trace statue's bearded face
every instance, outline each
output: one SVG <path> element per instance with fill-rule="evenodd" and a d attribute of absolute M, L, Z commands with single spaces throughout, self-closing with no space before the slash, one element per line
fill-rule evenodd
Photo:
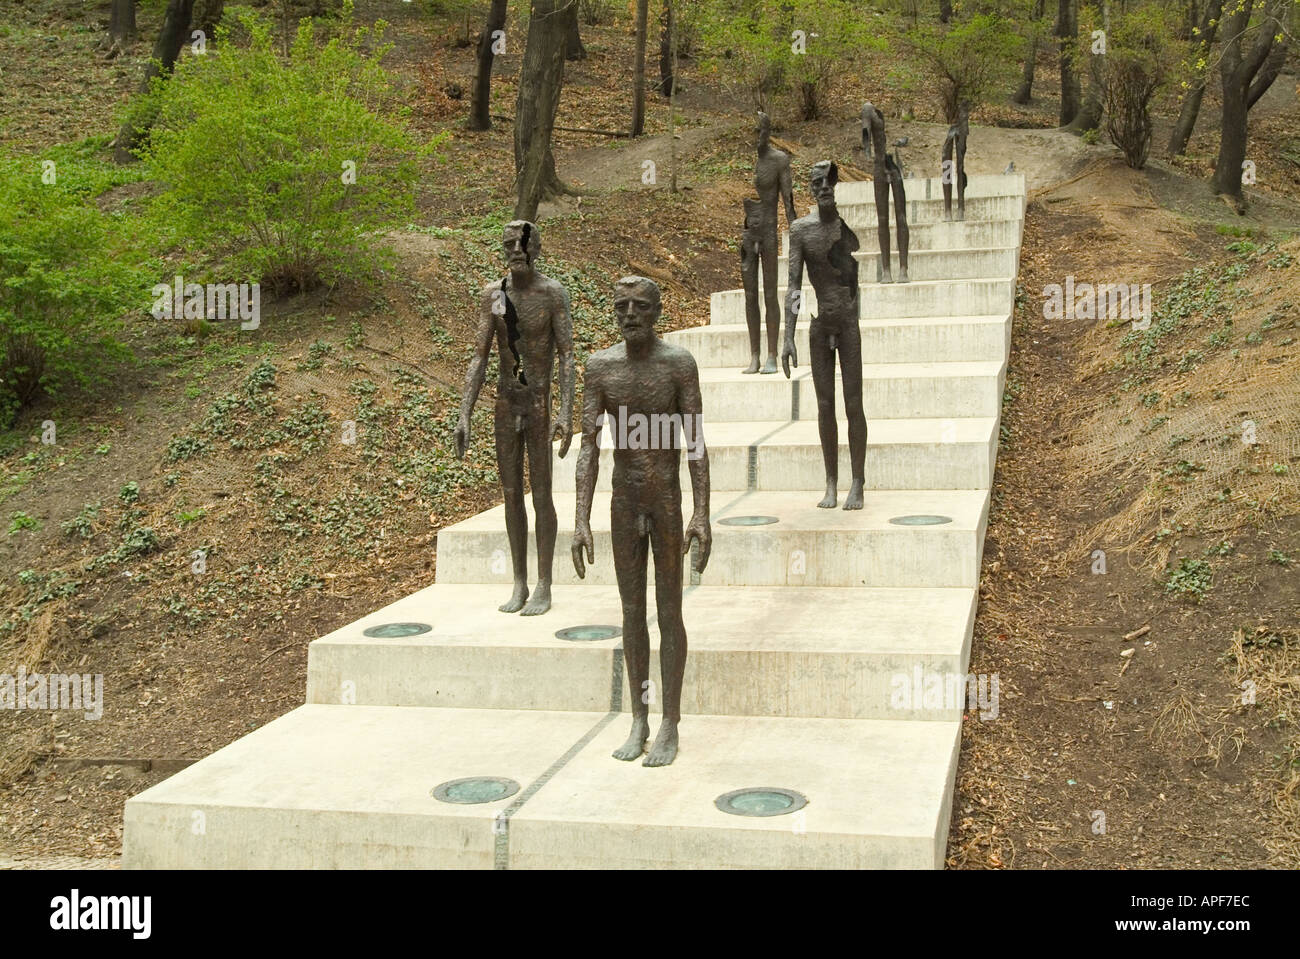
<path fill-rule="evenodd" d="M 653 334 L 654 328 L 661 311 L 660 300 L 655 291 L 645 284 L 616 286 L 614 301 L 614 307 L 624 338 L 629 342 L 645 339 Z"/>

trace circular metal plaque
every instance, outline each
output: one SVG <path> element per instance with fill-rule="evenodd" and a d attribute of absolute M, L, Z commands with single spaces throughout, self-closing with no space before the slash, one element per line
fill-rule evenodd
<path fill-rule="evenodd" d="M 608 640 L 621 635 L 621 628 L 613 626 L 593 624 L 569 627 L 559 630 L 554 635 L 559 639 L 582 642 Z"/>
<path fill-rule="evenodd" d="M 431 795 L 442 802 L 462 804 L 477 804 L 493 802 L 512 796 L 520 790 L 519 783 L 511 779 L 500 777 L 470 777 L 444 782 L 433 789 Z"/>
<path fill-rule="evenodd" d="M 917 526 L 940 525 L 952 522 L 952 518 L 947 516 L 928 514 L 918 514 L 891 518 L 889 522 L 894 525 L 909 526 Z"/>
<path fill-rule="evenodd" d="M 728 517 L 717 520 L 720 525 L 737 526 L 757 526 L 775 524 L 780 520 L 776 517 L 761 515 L 742 515 L 736 516 Z"/>
<path fill-rule="evenodd" d="M 398 638 L 422 634 L 431 631 L 432 626 L 424 623 L 404 622 L 390 623 L 369 627 L 363 631 L 363 635 L 374 638 Z"/>
<path fill-rule="evenodd" d="M 737 816 L 767 817 L 788 814 L 804 807 L 808 801 L 804 795 L 792 790 L 775 787 L 757 787 L 732 791 L 719 796 L 715 801 L 715 806 L 722 811 Z"/>

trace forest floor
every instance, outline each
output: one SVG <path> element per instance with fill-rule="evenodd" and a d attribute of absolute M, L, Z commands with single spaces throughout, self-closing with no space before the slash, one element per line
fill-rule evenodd
<path fill-rule="evenodd" d="M 968 170 L 996 174 L 1013 161 L 1031 190 L 971 673 L 998 674 L 1004 702 L 996 719 L 967 718 L 947 861 L 956 868 L 1294 867 L 1300 863 L 1300 539 L 1295 478 L 1300 469 L 1296 339 L 1300 210 L 1296 77 L 1284 74 L 1251 116 L 1251 156 L 1260 158 L 1248 215 L 1235 216 L 1206 185 L 1217 137 L 1211 93 L 1187 158 L 1129 171 L 1113 149 L 1055 130 L 1054 74 L 1044 58 L 1031 107 L 988 106 L 973 117 Z M 343 290 L 271 304 L 257 333 L 185 334 L 140 312 L 130 327 L 138 362 L 115 376 L 111 393 L 38 406 L 0 440 L 0 512 L 37 521 L 0 538 L 0 670 L 103 673 L 107 708 L 98 722 L 52 712 L 0 715 L 0 869 L 117 860 L 126 798 L 302 703 L 308 642 L 433 581 L 437 530 L 492 504 L 498 493 L 483 400 L 465 464 L 448 447 L 474 323 L 471 293 L 499 273 L 499 228 L 510 217 L 513 162 L 509 123 L 482 134 L 462 130 L 473 49 L 458 43 L 459 26 L 382 4 L 395 46 L 388 59 L 420 135 L 453 134 L 427 172 L 417 221 L 391 235 L 400 260 L 375 296 Z M 579 360 L 616 338 L 608 291 L 614 277 L 640 271 L 662 281 L 667 329 L 707 322 L 709 292 L 738 286 L 738 230 L 753 168 L 752 121 L 736 95 L 686 60 L 678 116 L 676 194 L 666 102 L 651 96 L 644 139 L 557 133 L 557 169 L 578 191 L 542 208 L 542 269 L 565 283 L 573 300 Z M 45 0 L 31 0 L 0 26 L 0 70 L 15 94 L 0 106 L 0 144 L 19 154 L 83 140 L 103 155 L 114 116 L 135 88 L 147 41 L 110 63 L 94 55 L 108 4 L 66 14 Z M 945 127 L 902 93 L 850 78 L 829 97 L 822 120 L 776 123 L 800 170 L 824 156 L 859 165 L 856 111 L 869 90 L 917 175 L 937 158 Z M 583 28 L 589 57 L 568 64 L 559 124 L 613 130 L 626 125 L 632 37 L 623 22 Z M 1145 338 L 1098 320 L 1044 320 L 1043 288 L 1065 279 L 1148 284 L 1176 316 Z M 516 25 L 494 79 L 493 114 L 512 115 L 523 38 Z M 157 531 L 159 548 L 138 556 L 122 547 L 142 525 Z M 1226 447 L 1221 440 L 1247 418 L 1258 425 L 1258 443 Z M 334 440 L 344 419 L 362 424 L 365 441 L 349 447 Z M 99 202 L 128 204 L 140 190 L 120 187 Z M 44 420 L 58 423 L 58 445 L 39 443 Z M 142 37 L 156 29 L 157 10 L 143 8 Z M 1164 104 L 1155 137 L 1162 146 L 1171 110 Z M 208 573 L 194 576 L 191 555 L 202 549 Z M 868 57 L 858 76 L 885 75 Z M 363 20 L 382 5 L 358 3 Z"/>

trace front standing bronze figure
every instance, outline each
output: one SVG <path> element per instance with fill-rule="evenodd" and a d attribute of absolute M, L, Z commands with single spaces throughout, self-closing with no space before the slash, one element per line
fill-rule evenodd
<path fill-rule="evenodd" d="M 630 762 L 643 754 L 649 734 L 648 707 L 657 695 L 649 675 L 650 654 L 646 604 L 648 555 L 653 551 L 662 681 L 663 720 L 643 765 L 660 766 L 672 763 L 678 752 L 678 730 L 687 641 L 682 614 L 683 556 L 697 543 L 696 573 L 705 570 L 711 548 L 708 459 L 702 432 L 702 402 L 697 367 L 691 353 L 660 340 L 654 329 L 661 310 L 659 289 L 652 280 L 630 275 L 615 284 L 614 304 L 624 341 L 592 355 L 585 369 L 581 445 L 576 467 L 577 503 L 572 559 L 580 579 L 595 556 L 590 517 L 599 464 L 599 437 L 611 418 L 618 426 L 613 454 L 611 513 L 611 542 L 623 616 L 623 646 L 631 695 L 632 729 L 626 742 L 612 756 Z M 694 512 L 683 534 L 679 473 L 681 448 L 686 447 L 694 504 Z"/>

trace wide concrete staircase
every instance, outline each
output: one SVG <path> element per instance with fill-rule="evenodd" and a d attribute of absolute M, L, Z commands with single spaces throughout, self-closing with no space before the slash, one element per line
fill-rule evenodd
<path fill-rule="evenodd" d="M 841 212 L 860 237 L 864 397 L 869 426 L 866 506 L 861 512 L 816 509 L 823 481 L 805 323 L 794 376 L 740 374 L 749 354 L 740 291 L 713 294 L 712 324 L 667 335 L 699 360 L 712 481 L 713 556 L 702 577 L 687 571 L 684 613 L 689 639 L 679 758 L 669 767 L 652 769 L 610 757 L 627 735 L 627 692 L 619 637 L 607 635 L 622 622 L 609 540 L 610 452 L 604 451 L 592 520 L 597 562 L 579 582 L 568 558 L 574 515 L 574 452 L 555 462 L 559 533 L 553 610 L 540 618 L 498 613 L 511 581 L 501 506 L 441 531 L 435 584 L 318 640 L 310 648 L 307 703 L 126 803 L 124 863 L 130 867 L 793 867 L 936 868 L 943 862 L 959 743 L 966 675 L 997 442 L 1024 208 L 1023 176 L 972 176 L 965 222 L 944 223 L 939 181 L 908 179 L 912 283 L 881 285 L 870 183 L 841 183 Z M 659 679 L 657 630 L 652 619 L 652 679 Z M 846 444 L 840 468 L 842 502 L 849 474 Z M 684 510 L 690 515 L 690 493 L 683 461 Z"/>

